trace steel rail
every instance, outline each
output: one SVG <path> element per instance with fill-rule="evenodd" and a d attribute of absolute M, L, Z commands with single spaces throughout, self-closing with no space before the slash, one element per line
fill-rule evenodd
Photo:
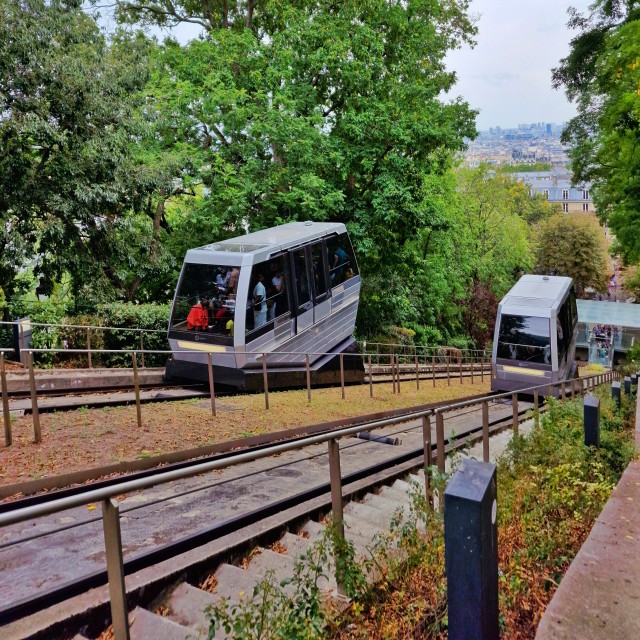
<path fill-rule="evenodd" d="M 300 505 L 319 497 L 330 495 L 330 481 L 315 486 L 288 497 L 228 519 L 173 542 L 161 546 L 151 551 L 143 552 L 123 561 L 125 575 L 131 574 L 191 550 L 261 521 L 280 512 Z M 0 625 L 6 624 L 83 593 L 90 589 L 102 586 L 108 582 L 107 569 L 92 572 L 34 596 L 25 598 L 0 608 Z M 376 475 L 389 469 L 415 460 L 415 466 L 421 466 L 424 455 L 424 447 L 417 447 L 399 455 L 343 476 L 342 483 L 343 487 Z M 468 445 L 468 437 L 482 432 L 482 426 L 476 426 L 452 436 L 446 448 L 448 452 Z M 504 424 L 510 424 L 512 415 L 494 420 L 490 424 L 492 431 Z M 369 440 L 348 445 L 344 449 L 368 444 Z M 288 466 L 302 462 L 298 460 L 278 466 Z M 326 451 L 309 457 L 318 457 L 327 456 Z M 527 408 L 518 414 L 523 415 L 531 409 Z M 39 537 L 43 537 L 53 532 L 46 532 Z M 437 446 L 433 442 L 432 451 Z M 92 522 L 102 518 L 92 518 Z"/>

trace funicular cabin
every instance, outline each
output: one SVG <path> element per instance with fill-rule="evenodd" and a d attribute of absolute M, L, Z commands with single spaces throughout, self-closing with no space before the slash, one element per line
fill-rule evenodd
<path fill-rule="evenodd" d="M 493 372 L 491 390 L 503 393 L 573 378 L 578 321 L 576 301 L 572 279 L 567 277 L 532 275 L 524 275 L 500 302 L 496 321 L 492 357 Z M 549 389 L 540 392 L 555 395 L 556 391 Z"/>
<path fill-rule="evenodd" d="M 208 380 L 208 353 L 212 356 L 216 384 L 239 389 L 256 389 L 262 386 L 263 353 L 266 355 L 270 387 L 304 386 L 306 379 L 306 358 L 308 354 L 313 384 L 329 384 L 339 379 L 339 353 L 355 350 L 354 329 L 358 306 L 361 281 L 355 256 L 345 226 L 339 223 L 293 222 L 187 251 L 175 295 L 168 335 L 173 354 L 167 365 L 167 378 Z M 354 382 L 363 380 L 362 358 L 344 357 L 345 381 Z"/>

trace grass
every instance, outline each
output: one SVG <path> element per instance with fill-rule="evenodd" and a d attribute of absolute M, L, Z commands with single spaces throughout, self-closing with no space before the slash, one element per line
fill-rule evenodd
<path fill-rule="evenodd" d="M 270 410 L 266 412 L 263 394 L 224 397 L 217 401 L 217 417 L 212 417 L 209 398 L 174 402 L 166 402 L 142 405 L 142 429 L 137 426 L 135 405 L 116 407 L 109 411 L 84 407 L 74 411 L 41 414 L 42 444 L 33 444 L 33 419 L 29 415 L 12 420 L 13 445 L 0 450 L 0 485 L 8 485 L 27 480 L 35 474 L 50 476 L 109 465 L 114 463 L 140 459 L 142 451 L 151 458 L 159 452 L 169 453 L 292 428 L 394 409 L 459 398 L 489 391 L 489 376 L 485 377 L 484 385 L 476 375 L 474 386 L 466 377 L 463 383 L 454 378 L 450 386 L 444 381 L 437 381 L 435 389 L 430 380 L 422 380 L 418 392 L 415 382 L 402 382 L 400 394 L 392 394 L 391 383 L 374 385 L 374 399 L 370 398 L 368 385 L 346 388 L 346 399 L 342 401 L 340 388 L 313 389 L 311 402 L 307 401 L 307 390 L 269 392 Z M 35 466 L 36 456 L 41 462 Z"/>

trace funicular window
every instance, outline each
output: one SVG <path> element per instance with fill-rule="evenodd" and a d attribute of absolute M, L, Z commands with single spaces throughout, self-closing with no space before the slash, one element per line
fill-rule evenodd
<path fill-rule="evenodd" d="M 325 297 L 328 291 L 325 265 L 326 261 L 325 261 L 322 243 L 317 243 L 311 246 L 311 254 L 313 281 L 314 297 L 316 301 Z"/>
<path fill-rule="evenodd" d="M 358 275 L 358 269 L 353 250 L 348 236 L 345 232 L 341 234 L 328 238 L 327 243 L 329 265 L 330 283 L 332 288 L 355 276 Z"/>
<path fill-rule="evenodd" d="M 551 366 L 551 354 L 550 323 L 548 318 L 504 314 L 501 319 L 497 352 L 497 357 L 507 359 L 547 365 Z"/>
<path fill-rule="evenodd" d="M 290 312 L 289 299 L 287 294 L 286 279 L 285 254 L 273 258 L 266 262 L 257 264 L 253 266 L 249 290 L 249 297 L 246 312 L 246 334 L 272 323 L 278 317 Z"/>
<path fill-rule="evenodd" d="M 568 297 L 559 310 L 557 319 L 556 320 L 557 344 L 558 348 L 558 364 L 562 363 L 566 357 L 571 338 L 570 319 L 570 302 Z"/>
<path fill-rule="evenodd" d="M 172 313 L 171 328 L 173 330 L 212 334 L 222 336 L 233 336 L 233 321 L 240 268 L 217 265 L 195 264 L 185 264 Z"/>
<path fill-rule="evenodd" d="M 307 271 L 305 251 L 303 247 L 292 252 L 293 260 L 298 309 L 303 307 L 311 300 L 310 293 L 309 283 Z"/>

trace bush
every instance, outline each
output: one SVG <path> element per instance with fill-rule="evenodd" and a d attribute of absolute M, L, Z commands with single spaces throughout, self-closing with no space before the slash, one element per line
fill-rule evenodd
<path fill-rule="evenodd" d="M 168 350 L 167 330 L 170 311 L 170 305 L 119 303 L 100 305 L 92 314 L 70 315 L 68 305 L 53 301 L 35 302 L 20 301 L 11 307 L 13 318 L 28 316 L 33 323 L 63 325 L 78 325 L 71 327 L 33 327 L 32 339 L 34 348 L 81 350 L 87 349 L 87 327 L 110 327 L 124 329 L 119 331 L 104 329 L 90 329 L 90 349 L 115 351 L 140 349 L 140 330 L 146 330 L 143 335 L 144 350 Z M 85 354 L 59 353 L 37 354 L 35 361 L 41 367 L 66 365 L 81 366 L 86 365 L 87 359 Z M 92 366 L 117 367 L 131 367 L 131 355 L 126 353 L 92 354 Z M 164 366 L 168 354 L 145 354 L 145 366 Z"/>

